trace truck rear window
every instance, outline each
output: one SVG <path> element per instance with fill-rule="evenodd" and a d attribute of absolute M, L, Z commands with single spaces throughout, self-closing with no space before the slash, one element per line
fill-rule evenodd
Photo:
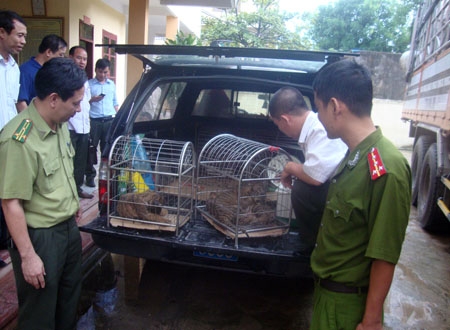
<path fill-rule="evenodd" d="M 155 88 L 144 101 L 139 113 L 136 118 L 135 122 L 143 122 L 157 120 L 171 119 L 173 116 L 177 107 L 179 99 L 186 85 L 186 82 L 174 82 L 163 84 Z"/>

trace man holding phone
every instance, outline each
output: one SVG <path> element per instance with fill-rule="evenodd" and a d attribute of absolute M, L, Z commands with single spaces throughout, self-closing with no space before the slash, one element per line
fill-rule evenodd
<path fill-rule="evenodd" d="M 92 97 L 89 102 L 90 104 L 90 123 L 91 127 L 90 132 L 90 136 L 92 141 L 92 145 L 97 148 L 100 141 L 100 150 L 103 152 L 106 140 L 106 135 L 117 111 L 118 111 L 118 104 L 116 94 L 116 90 L 114 82 L 108 78 L 110 70 L 110 61 L 106 59 L 100 59 L 96 61 L 95 70 L 95 77 L 89 80 L 89 84 Z M 95 187 L 95 181 L 96 171 L 94 167 L 96 162 L 88 158 L 85 174 L 86 180 L 86 186 Z"/>

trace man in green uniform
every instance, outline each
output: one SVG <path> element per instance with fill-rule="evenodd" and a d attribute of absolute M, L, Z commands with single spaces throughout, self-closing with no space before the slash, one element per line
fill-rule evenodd
<path fill-rule="evenodd" d="M 325 67 L 318 75 L 313 84 L 318 115 L 326 130 L 329 138 L 341 138 L 348 147 L 349 151 L 331 179 L 326 205 L 317 239 L 317 243 L 311 257 L 311 265 L 316 280 L 313 315 L 311 329 L 317 330 L 336 329 L 383 329 L 383 305 L 392 281 L 395 265 L 399 258 L 409 217 L 411 194 L 411 172 L 407 161 L 392 143 L 383 136 L 380 128 L 375 127 L 371 119 L 373 93 L 371 77 L 367 69 L 351 60 L 343 60 Z"/>
<path fill-rule="evenodd" d="M 76 325 L 76 311 L 81 289 L 81 239 L 76 222 L 80 216 L 78 197 L 73 175 L 73 159 L 74 153 L 66 123 L 79 110 L 84 93 L 84 84 L 87 79 L 86 75 L 71 59 L 55 58 L 45 63 L 37 73 L 35 83 L 37 96 L 28 108 L 15 117 L 5 126 L 0 135 L 0 197 L 11 239 L 9 250 L 15 275 L 19 305 L 18 328 L 22 330 L 31 329 L 74 329 Z"/>

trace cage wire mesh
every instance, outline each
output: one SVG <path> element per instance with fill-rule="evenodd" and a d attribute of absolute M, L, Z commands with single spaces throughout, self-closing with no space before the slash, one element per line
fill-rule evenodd
<path fill-rule="evenodd" d="M 188 142 L 142 138 L 138 135 L 132 136 L 119 136 L 114 142 L 109 159 L 108 184 L 108 224 L 114 226 L 121 226 L 142 229 L 172 231 L 178 233 L 178 229 L 182 226 L 191 218 L 193 206 L 195 168 L 196 157 L 193 144 Z"/>
<path fill-rule="evenodd" d="M 278 236 L 286 233 L 290 227 L 291 215 L 290 190 L 284 189 L 280 181 L 280 174 L 286 163 L 291 160 L 291 156 L 282 149 L 228 134 L 221 134 L 208 141 L 201 151 L 198 160 L 196 180 L 197 184 L 196 203 L 196 210 L 212 225 L 226 235 L 235 239 L 235 245 L 238 246 L 238 238 L 244 238 L 270 236 Z"/>

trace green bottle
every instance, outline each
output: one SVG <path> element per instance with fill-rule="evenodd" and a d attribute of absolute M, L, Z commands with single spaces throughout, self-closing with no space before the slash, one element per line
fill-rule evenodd
<path fill-rule="evenodd" d="M 118 193 L 119 195 L 126 194 L 127 192 L 127 176 L 125 171 L 124 170 L 120 170 L 120 173 L 118 177 Z"/>

